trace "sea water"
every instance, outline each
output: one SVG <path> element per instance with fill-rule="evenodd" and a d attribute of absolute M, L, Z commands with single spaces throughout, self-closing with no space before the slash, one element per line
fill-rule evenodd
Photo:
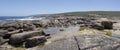
<path fill-rule="evenodd" d="M 37 18 L 29 16 L 0 16 L 0 21 L 8 21 L 21 20 L 45 20 L 47 18 L 43 17 Z"/>

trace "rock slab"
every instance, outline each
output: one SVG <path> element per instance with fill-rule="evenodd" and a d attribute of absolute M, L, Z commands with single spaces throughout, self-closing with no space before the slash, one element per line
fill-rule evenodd
<path fill-rule="evenodd" d="M 120 50 L 120 43 L 119 39 L 112 38 L 104 35 L 81 35 L 77 36 L 72 37 L 74 38 L 69 38 L 65 39 L 67 38 L 59 40 L 48 45 L 47 45 L 40 49 L 41 50 Z"/>

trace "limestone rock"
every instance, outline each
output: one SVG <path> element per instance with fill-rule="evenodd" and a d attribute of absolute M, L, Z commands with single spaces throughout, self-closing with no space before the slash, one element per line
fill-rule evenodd
<path fill-rule="evenodd" d="M 101 23 L 104 27 L 104 29 L 113 29 L 113 22 L 109 21 L 102 21 L 102 23 Z"/>
<path fill-rule="evenodd" d="M 15 28 L 11 27 L 6 30 L 11 31 L 17 30 Z"/>
<path fill-rule="evenodd" d="M 8 39 L 3 39 L 1 36 L 0 38 L 0 45 L 2 45 L 7 42 L 8 42 Z"/>
<path fill-rule="evenodd" d="M 101 25 L 97 24 L 91 24 L 91 28 L 98 29 L 99 30 L 103 30 L 105 28 Z"/>
<path fill-rule="evenodd" d="M 35 31 L 25 32 L 17 34 L 13 34 L 10 38 L 9 43 L 10 44 L 14 46 L 19 46 L 23 44 L 23 42 L 27 41 L 25 40 L 31 37 L 38 36 L 39 36 L 43 35 L 41 31 L 43 30 L 40 31 Z"/>
<path fill-rule="evenodd" d="M 74 36 L 74 38 L 71 38 L 63 39 L 50 43 L 52 44 L 47 45 L 40 49 L 41 50 L 120 50 L 120 40 L 118 39 L 113 38 L 103 35 L 96 34 L 94 35 L 90 35 L 84 34 L 82 35 Z"/>
<path fill-rule="evenodd" d="M 52 43 L 47 45 L 40 49 L 40 48 L 37 50 L 78 50 L 78 47 L 76 42 L 74 38 L 74 37 L 70 38 L 65 39 L 67 38 L 63 39 L 62 39 L 58 41 L 56 41 Z"/>
<path fill-rule="evenodd" d="M 0 30 L 0 36 L 2 36 L 2 37 L 6 35 L 8 32 L 9 31 L 4 30 Z"/>
<path fill-rule="evenodd" d="M 43 36 L 38 36 L 30 38 L 25 41 L 25 47 L 28 48 L 33 47 L 39 45 L 39 44 L 44 45 L 45 42 L 47 41 L 45 37 Z"/>

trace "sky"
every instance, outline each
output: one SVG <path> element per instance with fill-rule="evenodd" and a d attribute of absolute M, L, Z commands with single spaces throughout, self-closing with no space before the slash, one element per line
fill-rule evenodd
<path fill-rule="evenodd" d="M 0 0 L 0 16 L 26 16 L 30 15 L 43 14 L 48 14 L 61 13 L 68 12 L 83 11 L 120 11 L 120 0 Z"/>

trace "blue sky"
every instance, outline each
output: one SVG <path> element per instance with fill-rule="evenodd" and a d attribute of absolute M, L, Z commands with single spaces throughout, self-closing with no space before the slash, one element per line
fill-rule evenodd
<path fill-rule="evenodd" d="M 65 12 L 80 11 L 120 11 L 120 0 L 0 0 L 0 16 L 25 16 L 29 15 L 42 14 L 46 14 L 61 13 Z"/>

